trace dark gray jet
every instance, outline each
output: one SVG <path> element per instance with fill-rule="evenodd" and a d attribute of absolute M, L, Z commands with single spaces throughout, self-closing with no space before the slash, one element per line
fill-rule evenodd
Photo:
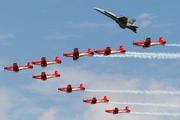
<path fill-rule="evenodd" d="M 129 18 L 122 16 L 124 17 L 119 17 L 112 13 L 106 10 L 101 9 L 97 8 L 93 8 L 96 10 L 105 15 L 109 17 L 115 21 L 116 21 L 116 22 L 120 27 L 124 29 L 127 28 L 131 29 L 132 31 L 136 33 L 136 31 L 138 27 L 137 26 L 133 26 L 135 23 L 136 19 L 134 18 L 133 18 L 129 20 L 127 19 Z"/>

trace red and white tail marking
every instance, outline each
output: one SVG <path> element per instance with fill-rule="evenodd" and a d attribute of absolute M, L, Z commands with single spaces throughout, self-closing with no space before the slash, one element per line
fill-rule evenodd
<path fill-rule="evenodd" d="M 159 42 L 163 42 L 163 37 L 160 37 L 159 40 Z"/>
<path fill-rule="evenodd" d="M 83 84 L 80 84 L 80 88 L 83 88 Z"/>
<path fill-rule="evenodd" d="M 91 53 L 92 52 L 91 48 L 88 48 L 88 53 Z"/>
<path fill-rule="evenodd" d="M 58 71 L 55 71 L 55 75 L 58 75 Z"/>
<path fill-rule="evenodd" d="M 126 106 L 125 110 L 129 110 L 128 106 Z"/>
<path fill-rule="evenodd" d="M 29 62 L 28 61 L 27 66 L 31 66 L 31 63 Z"/>
<path fill-rule="evenodd" d="M 107 96 L 104 96 L 104 100 L 107 100 Z"/>
<path fill-rule="evenodd" d="M 57 58 L 54 60 L 59 61 L 59 57 L 55 57 Z"/>
<path fill-rule="evenodd" d="M 120 50 L 124 50 L 123 46 L 121 44 L 120 46 Z"/>

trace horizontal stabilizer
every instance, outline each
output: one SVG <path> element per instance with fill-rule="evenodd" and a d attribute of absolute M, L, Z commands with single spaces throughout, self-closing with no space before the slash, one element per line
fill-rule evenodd
<path fill-rule="evenodd" d="M 137 26 L 133 26 L 131 27 L 138 28 Z"/>

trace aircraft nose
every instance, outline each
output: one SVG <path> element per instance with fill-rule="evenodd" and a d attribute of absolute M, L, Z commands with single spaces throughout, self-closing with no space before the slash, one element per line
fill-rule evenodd
<path fill-rule="evenodd" d="M 99 8 L 94 7 L 94 9 L 102 13 L 104 10 Z"/>

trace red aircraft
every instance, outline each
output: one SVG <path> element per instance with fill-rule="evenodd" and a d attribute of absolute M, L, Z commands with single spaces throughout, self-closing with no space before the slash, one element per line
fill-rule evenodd
<path fill-rule="evenodd" d="M 84 91 L 85 89 L 83 86 L 83 84 L 80 84 L 80 87 L 71 87 L 70 83 L 67 87 L 68 88 L 58 88 L 58 90 L 68 92 L 66 93 L 71 93 L 73 91 Z"/>
<path fill-rule="evenodd" d="M 99 103 L 108 103 L 109 101 L 107 98 L 107 96 L 104 96 L 104 99 L 96 99 L 96 97 L 93 97 L 93 99 L 87 100 L 83 100 L 83 102 L 94 104 Z"/>
<path fill-rule="evenodd" d="M 145 49 L 151 46 L 158 45 L 165 45 L 166 43 L 166 41 L 163 41 L 163 37 L 161 37 L 160 36 L 159 41 L 151 41 L 151 38 L 148 37 L 147 39 L 146 37 L 146 41 L 140 42 L 133 42 L 133 45 L 142 46 L 143 46 L 143 49 Z"/>
<path fill-rule="evenodd" d="M 47 76 L 45 72 L 40 73 L 42 74 L 40 75 L 32 76 L 32 78 L 39 79 L 43 80 L 44 81 L 49 78 L 60 77 L 60 74 L 58 74 L 58 70 L 57 72 L 56 70 L 54 74 L 47 74 Z"/>
<path fill-rule="evenodd" d="M 42 56 L 41 61 L 36 61 L 32 62 L 32 64 L 39 65 L 41 65 L 41 67 L 45 67 L 50 64 L 54 64 L 59 63 L 60 65 L 61 61 L 60 59 L 59 61 L 59 57 L 55 57 L 57 58 L 54 60 L 47 60 L 45 59 L 47 58 L 43 57 Z"/>
<path fill-rule="evenodd" d="M 68 57 L 73 57 L 73 60 L 77 60 L 79 57 L 84 56 L 93 56 L 94 54 L 94 52 L 92 52 L 91 47 L 90 49 L 89 47 L 87 52 L 80 52 L 79 53 L 78 48 L 74 48 L 74 49 L 73 53 L 66 53 L 62 55 Z"/>
<path fill-rule="evenodd" d="M 120 48 L 115 50 L 111 49 L 110 47 L 106 47 L 106 49 L 104 50 L 96 50 L 93 52 L 99 53 L 97 54 L 102 54 L 107 55 L 119 53 L 125 53 L 127 51 L 125 50 L 124 49 L 122 45 L 120 45 Z"/>
<path fill-rule="evenodd" d="M 130 113 L 130 111 L 128 107 L 127 105 L 125 109 L 119 109 L 116 107 L 115 109 L 111 110 L 105 110 L 105 112 L 116 114 L 121 113 Z"/>
<path fill-rule="evenodd" d="M 9 70 L 13 70 L 15 72 L 19 72 L 19 70 L 30 69 L 34 68 L 33 67 L 33 65 L 32 67 L 30 62 L 28 62 L 26 66 L 18 66 L 17 63 L 13 63 L 13 66 L 8 67 L 4 67 L 4 69 Z"/>

